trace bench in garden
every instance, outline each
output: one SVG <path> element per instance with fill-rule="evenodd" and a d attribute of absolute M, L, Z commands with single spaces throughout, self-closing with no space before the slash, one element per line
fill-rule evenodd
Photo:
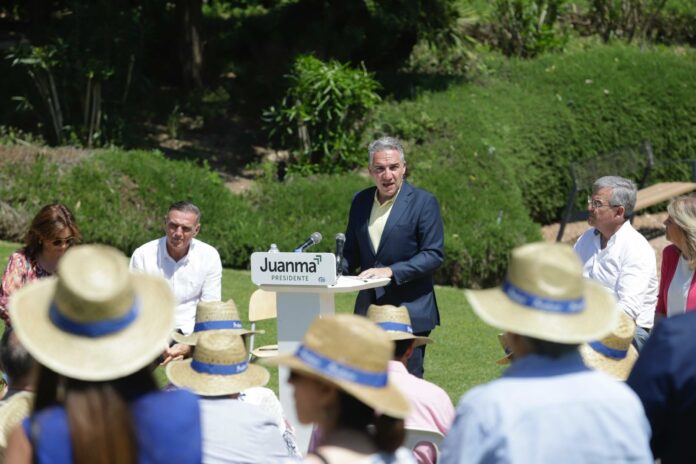
<path fill-rule="evenodd" d="M 654 166 L 654 160 L 652 148 L 649 142 L 645 142 L 639 146 L 625 147 L 601 156 L 570 164 L 570 172 L 573 183 L 568 196 L 566 207 L 562 216 L 556 241 L 562 240 L 566 224 L 576 221 L 587 220 L 589 213 L 586 208 L 580 209 L 576 208 L 576 200 L 581 192 L 591 193 L 592 184 L 600 177 L 607 175 L 620 175 L 634 181 L 638 189 L 634 212 L 650 207 L 680 195 L 696 190 L 696 160 L 686 160 L 691 163 L 692 171 L 692 182 L 662 182 L 647 186 L 648 179 Z"/>

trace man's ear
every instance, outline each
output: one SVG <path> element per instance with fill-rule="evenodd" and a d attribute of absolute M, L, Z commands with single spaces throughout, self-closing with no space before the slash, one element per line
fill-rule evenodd
<path fill-rule="evenodd" d="M 194 229 L 193 236 L 193 237 L 197 236 L 200 231 L 201 225 L 200 223 L 197 223 Z"/>

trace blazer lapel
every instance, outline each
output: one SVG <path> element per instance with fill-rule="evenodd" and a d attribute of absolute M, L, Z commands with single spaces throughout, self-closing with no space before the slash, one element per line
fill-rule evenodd
<path fill-rule="evenodd" d="M 363 206 L 361 212 L 363 218 L 360 222 L 360 228 L 358 232 L 359 236 L 360 236 L 359 241 L 361 243 L 368 243 L 369 249 L 374 257 L 376 255 L 376 251 L 373 246 L 372 241 L 370 238 L 368 228 L 376 187 L 371 189 L 371 194 L 367 195 L 367 200 Z"/>
<path fill-rule="evenodd" d="M 410 203 L 413 191 L 413 187 L 405 181 L 402 184 L 401 189 L 392 208 L 384 228 L 376 255 L 383 249 L 388 239 L 389 235 L 403 214 L 408 208 L 409 203 Z"/>

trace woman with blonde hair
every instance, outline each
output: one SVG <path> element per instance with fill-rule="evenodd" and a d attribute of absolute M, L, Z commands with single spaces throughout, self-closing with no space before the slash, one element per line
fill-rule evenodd
<path fill-rule="evenodd" d="M 666 230 L 666 237 L 672 244 L 667 246 L 663 251 L 658 299 L 655 316 L 655 323 L 664 318 L 696 310 L 696 283 L 694 270 L 696 269 L 696 197 L 690 196 L 683 196 L 675 199 L 668 206 L 668 216 L 664 223 Z"/>
<path fill-rule="evenodd" d="M 404 418 L 408 415 L 410 407 L 408 400 L 388 378 L 388 364 L 394 349 L 392 342 L 386 333 L 365 317 L 342 314 L 315 319 L 305 335 L 302 343 L 294 354 L 268 358 L 265 363 L 286 366 L 291 370 L 289 381 L 294 387 L 295 404 L 298 420 L 304 424 L 316 424 L 321 430 L 321 439 L 316 449 L 305 458 L 304 462 L 319 464 L 343 464 L 354 463 L 377 464 L 415 464 L 412 451 L 400 447 L 405 437 Z"/>

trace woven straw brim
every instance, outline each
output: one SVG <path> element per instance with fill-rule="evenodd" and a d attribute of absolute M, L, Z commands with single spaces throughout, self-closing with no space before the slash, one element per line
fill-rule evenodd
<path fill-rule="evenodd" d="M 507 365 L 511 364 L 511 360 L 512 354 L 509 354 L 497 360 L 496 361 L 495 363 L 498 365 Z"/>
<path fill-rule="evenodd" d="M 170 381 L 176 386 L 189 389 L 199 395 L 206 396 L 218 396 L 238 393 L 249 388 L 267 385 L 270 378 L 270 374 L 265 368 L 253 364 L 249 364 L 247 370 L 239 374 L 227 375 L 218 375 L 201 373 L 196 371 L 191 368 L 192 359 L 177 361 L 169 363 L 166 367 L 166 374 Z"/>
<path fill-rule="evenodd" d="M 418 347 L 427 344 L 433 343 L 433 340 L 431 338 L 422 336 L 416 336 L 412 334 L 406 332 L 387 330 L 385 331 L 391 340 L 398 341 L 412 339 L 414 340 L 414 347 Z"/>
<path fill-rule="evenodd" d="M 601 339 L 610 333 L 617 324 L 619 315 L 614 296 L 597 283 L 585 279 L 583 285 L 584 289 L 585 307 L 582 312 L 573 314 L 561 313 L 532 309 L 518 304 L 509 299 L 500 288 L 481 290 L 466 290 L 465 295 L 477 315 L 485 322 L 493 327 L 514 333 L 557 343 L 576 344 Z"/>
<path fill-rule="evenodd" d="M 34 398 L 34 394 L 30 392 L 20 392 L 11 397 L 7 402 L 0 407 L 0 448 L 6 448 L 7 446 L 9 435 L 12 431 L 23 419 L 29 415 L 33 407 Z"/>
<path fill-rule="evenodd" d="M 10 305 L 10 317 L 19 339 L 36 361 L 58 373 L 71 378 L 88 381 L 105 381 L 127 376 L 151 363 L 165 350 L 174 326 L 174 297 L 166 281 L 159 277 L 138 273 L 130 275 L 131 283 L 140 303 L 140 311 L 135 320 L 125 328 L 115 333 L 97 337 L 90 337 L 71 334 L 56 327 L 49 319 L 49 310 L 57 283 L 56 277 L 49 277 L 32 283 L 14 293 Z"/>
<path fill-rule="evenodd" d="M 409 402 L 397 386 L 390 380 L 385 387 L 371 387 L 337 379 L 328 376 L 310 367 L 302 361 L 293 355 L 282 355 L 275 357 L 262 360 L 263 364 L 279 366 L 280 365 L 286 366 L 296 371 L 314 376 L 338 387 L 379 412 L 395 418 L 405 419 L 408 415 L 411 408 Z"/>
<path fill-rule="evenodd" d="M 591 368 L 602 371 L 621 381 L 625 381 L 628 377 L 638 357 L 638 353 L 634 346 L 630 346 L 625 358 L 619 359 L 608 357 L 598 352 L 588 345 L 583 343 L 580 348 L 580 352 L 586 365 Z"/>
<path fill-rule="evenodd" d="M 267 358 L 274 357 L 278 355 L 278 344 L 274 345 L 268 345 L 257 348 L 251 351 L 253 355 L 258 358 Z"/>
<path fill-rule="evenodd" d="M 221 329 L 217 330 L 209 330 L 197 332 L 194 332 L 188 335 L 184 335 L 178 332 L 174 332 L 171 334 L 171 338 L 178 343 L 194 346 L 197 344 L 198 338 L 201 333 L 213 333 L 226 332 L 233 335 L 246 335 L 252 333 L 252 330 L 242 329 Z"/>

